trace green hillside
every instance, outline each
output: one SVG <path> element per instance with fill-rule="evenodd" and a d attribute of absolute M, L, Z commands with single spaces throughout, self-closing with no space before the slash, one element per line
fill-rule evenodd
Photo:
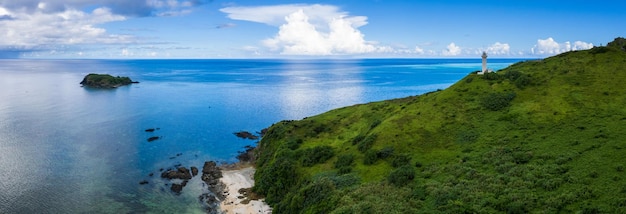
<path fill-rule="evenodd" d="M 412 97 L 345 107 L 298 121 L 283 121 L 272 126 L 259 144 L 255 191 L 266 196 L 266 200 L 274 209 L 274 213 L 530 213 L 626 213 L 626 53 L 620 45 L 594 48 L 589 50 L 569 52 L 541 60 L 520 62 L 498 72 L 484 75 L 470 74 L 447 89 Z"/>

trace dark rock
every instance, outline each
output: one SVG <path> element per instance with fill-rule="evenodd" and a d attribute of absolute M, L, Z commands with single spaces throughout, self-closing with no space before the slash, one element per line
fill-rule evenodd
<path fill-rule="evenodd" d="M 255 147 L 249 146 L 249 145 L 245 147 L 247 149 L 243 152 L 239 152 L 238 156 L 237 154 L 237 159 L 241 162 L 252 162 L 256 160 L 255 149 Z"/>
<path fill-rule="evenodd" d="M 149 175 L 151 178 L 154 174 L 155 173 L 150 173 Z"/>
<path fill-rule="evenodd" d="M 211 193 L 204 193 L 198 197 L 199 200 L 204 203 L 204 206 L 208 214 L 217 214 L 222 213 L 219 208 L 218 206 L 220 202 L 220 199 L 213 194 Z"/>
<path fill-rule="evenodd" d="M 148 128 L 150 129 L 146 129 L 145 132 L 154 132 L 155 130 L 155 128 Z"/>
<path fill-rule="evenodd" d="M 180 167 L 176 170 L 169 170 L 162 173 L 161 176 L 162 178 L 171 179 L 180 179 L 187 180 L 192 178 L 190 171 L 186 168 L 184 167 Z"/>
<path fill-rule="evenodd" d="M 148 138 L 147 141 L 150 142 L 160 139 L 161 138 L 157 136 L 153 136 L 153 137 Z"/>
<path fill-rule="evenodd" d="M 196 176 L 198 173 L 198 168 L 194 166 L 191 167 L 192 176 Z"/>
<path fill-rule="evenodd" d="M 182 190 L 183 189 L 183 185 L 181 184 L 172 184 L 170 188 L 173 192 L 178 193 L 180 193 Z"/>
<path fill-rule="evenodd" d="M 237 137 L 245 139 L 254 140 L 256 140 L 260 138 L 257 136 L 252 134 L 252 133 L 245 131 L 242 131 L 234 133 Z"/>
<path fill-rule="evenodd" d="M 211 186 L 215 186 L 219 183 L 219 179 L 223 176 L 221 170 L 214 161 L 207 161 L 206 163 L 205 161 L 202 171 L 202 180 L 206 183 Z"/>
<path fill-rule="evenodd" d="M 143 180 L 139 182 L 140 185 L 144 185 L 150 183 L 146 180 Z"/>
<path fill-rule="evenodd" d="M 262 137 L 267 133 L 268 129 L 269 128 L 265 128 L 263 129 L 259 132 L 256 132 Z"/>
<path fill-rule="evenodd" d="M 127 85 L 134 83 L 139 83 L 134 81 L 133 81 L 128 77 L 119 77 L 121 76 L 114 77 L 108 74 L 96 74 L 92 73 L 87 75 L 86 75 L 82 81 L 80 83 L 81 85 L 94 88 L 115 88 L 120 86 Z"/>

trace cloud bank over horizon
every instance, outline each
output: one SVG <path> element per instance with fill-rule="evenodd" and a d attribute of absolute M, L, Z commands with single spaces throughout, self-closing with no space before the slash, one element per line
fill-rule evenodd
<path fill-rule="evenodd" d="M 422 46 L 414 46 L 414 48 L 394 47 L 382 45 L 378 42 L 365 40 L 365 34 L 358 29 L 368 23 L 368 16 L 353 16 L 334 5 L 314 4 L 285 4 L 281 5 L 257 6 L 236 6 L 221 8 L 220 11 L 226 14 L 229 19 L 243 21 L 255 22 L 277 27 L 277 32 L 272 38 L 259 39 L 261 45 L 273 52 L 281 55 L 304 56 L 357 55 L 379 55 L 384 54 L 395 55 L 438 57 L 463 57 L 479 55 L 484 51 L 493 56 L 515 57 L 532 56 L 543 56 L 552 55 L 572 50 L 582 50 L 592 48 L 593 44 L 580 41 L 560 43 L 551 38 L 545 39 L 539 39 L 536 45 L 530 49 L 513 51 L 510 43 L 496 42 L 483 48 L 461 47 L 455 42 L 451 42 L 441 51 L 427 49 Z M 254 52 L 258 54 L 259 49 L 255 47 Z"/>
<path fill-rule="evenodd" d="M 341 7 L 330 4 L 282 4 L 251 6 L 238 6 L 234 3 L 225 3 L 221 5 L 210 4 L 212 0 L 15 0 L 0 0 L 0 58 L 36 57 L 61 57 L 146 58 L 167 57 L 190 58 L 231 58 L 260 57 L 278 58 L 301 57 L 350 57 L 385 58 L 389 57 L 414 58 L 470 58 L 478 56 L 484 51 L 491 57 L 544 57 L 569 51 L 589 49 L 595 45 L 584 41 L 572 40 L 563 42 L 551 37 L 527 36 L 521 39 L 511 35 L 501 38 L 470 37 L 471 33 L 461 36 L 454 34 L 432 35 L 430 28 L 433 24 L 424 22 L 422 28 L 418 19 L 406 26 L 389 25 L 398 21 L 398 17 L 376 16 L 374 10 L 385 9 L 382 5 L 372 6 L 370 10 L 361 10 L 355 15 Z M 375 26 L 369 23 L 369 13 L 376 19 Z M 256 33 L 256 29 L 271 29 L 260 33 Z M 259 23 L 257 26 L 241 22 Z M 447 30 L 459 31 L 460 29 L 451 28 Z"/>

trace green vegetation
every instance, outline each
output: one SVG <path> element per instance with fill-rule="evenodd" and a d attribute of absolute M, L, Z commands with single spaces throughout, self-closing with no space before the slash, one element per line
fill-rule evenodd
<path fill-rule="evenodd" d="M 541 60 L 520 62 L 500 71 L 486 75 L 471 74 L 447 89 L 418 96 L 346 107 L 297 121 L 283 121 L 272 126 L 259 144 L 255 192 L 263 194 L 276 213 L 626 213 L 626 174 L 623 159 L 626 155 L 626 74 L 626 52 L 610 45 L 583 51 L 572 51 Z"/>
<path fill-rule="evenodd" d="M 617 37 L 614 41 L 608 43 L 607 46 L 608 47 L 616 48 L 621 50 L 626 51 L 626 38 L 621 37 Z"/>
<path fill-rule="evenodd" d="M 83 80 L 79 83 L 85 86 L 96 88 L 115 88 L 123 85 L 127 85 L 132 83 L 136 83 L 138 82 L 134 82 L 128 77 L 119 77 L 121 76 L 114 77 L 110 75 L 106 74 L 93 74 L 93 73 L 85 76 Z"/>

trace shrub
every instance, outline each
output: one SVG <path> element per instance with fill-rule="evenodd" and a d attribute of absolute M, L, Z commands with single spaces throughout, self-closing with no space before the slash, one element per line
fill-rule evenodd
<path fill-rule="evenodd" d="M 344 175 L 342 174 L 347 174 L 352 172 L 352 168 L 348 166 L 343 167 L 339 168 L 338 173 Z"/>
<path fill-rule="evenodd" d="M 334 156 L 334 152 L 331 146 L 318 146 L 316 147 L 307 149 L 303 151 L 301 155 L 302 159 L 302 165 L 306 167 L 309 167 L 319 163 L 322 163 L 331 158 Z"/>
<path fill-rule="evenodd" d="M 359 184 L 359 178 L 357 175 L 353 174 L 342 174 L 344 175 L 339 175 L 331 176 L 328 178 L 332 180 L 334 184 L 337 189 L 340 189 L 352 186 Z"/>
<path fill-rule="evenodd" d="M 484 107 L 489 110 L 496 111 L 503 109 L 509 106 L 511 101 L 515 98 L 516 94 L 513 92 L 506 93 L 502 92 L 498 93 L 492 93 L 483 98 L 482 103 L 483 107 Z"/>
<path fill-rule="evenodd" d="M 387 158 L 392 156 L 394 152 L 394 148 L 392 147 L 384 147 L 384 148 L 377 152 L 377 154 L 378 158 L 383 159 Z"/>
<path fill-rule="evenodd" d="M 356 136 L 356 137 L 352 139 L 352 145 L 355 145 L 364 140 L 366 136 L 364 135 L 360 135 Z"/>
<path fill-rule="evenodd" d="M 413 167 L 408 165 L 405 165 L 401 167 L 396 169 L 389 174 L 388 179 L 389 183 L 390 183 L 397 186 L 403 186 L 407 184 L 411 181 L 414 180 L 416 171 Z"/>
<path fill-rule="evenodd" d="M 283 200 L 288 191 L 286 190 L 296 184 L 298 176 L 296 175 L 295 162 L 291 159 L 287 157 L 279 157 L 272 163 L 258 170 L 255 174 L 255 186 L 253 187 L 253 191 L 266 196 L 266 201 L 269 203 L 275 203 Z"/>
<path fill-rule="evenodd" d="M 507 72 L 504 75 L 504 77 L 512 81 L 516 80 L 518 78 L 523 75 L 522 73 L 516 70 L 511 70 Z"/>
<path fill-rule="evenodd" d="M 478 139 L 479 135 L 480 134 L 476 131 L 472 130 L 463 130 L 465 131 L 461 131 L 458 135 L 457 142 L 460 143 L 470 143 L 474 142 Z"/>
<path fill-rule="evenodd" d="M 366 151 L 372 147 L 377 136 L 378 135 L 373 134 L 368 136 L 357 144 L 357 148 L 359 151 L 364 152 Z"/>
<path fill-rule="evenodd" d="M 340 169 L 344 167 L 350 167 L 353 162 L 354 158 L 354 155 L 350 154 L 346 154 L 338 157 L 338 158 L 334 165 L 336 169 Z"/>
<path fill-rule="evenodd" d="M 502 79 L 502 76 L 495 72 L 488 72 L 490 73 L 486 73 L 483 75 L 483 79 L 488 80 L 498 80 Z"/>
<path fill-rule="evenodd" d="M 514 161 L 518 164 L 523 164 L 527 163 L 531 160 L 533 156 L 531 152 L 526 152 L 518 151 L 513 153 L 513 157 Z"/>
<path fill-rule="evenodd" d="M 396 155 L 392 161 L 391 165 L 394 167 L 398 167 L 410 164 L 411 157 L 407 155 Z"/>
<path fill-rule="evenodd" d="M 363 159 L 363 164 L 367 165 L 371 165 L 375 163 L 378 159 L 377 151 L 373 150 L 368 150 L 365 154 L 364 161 Z"/>
<path fill-rule="evenodd" d="M 299 148 L 299 147 L 303 142 L 303 140 L 301 139 L 291 139 L 289 140 L 285 143 L 285 145 L 286 147 L 292 150 L 295 150 Z"/>
<path fill-rule="evenodd" d="M 306 207 L 317 204 L 325 199 L 329 196 L 333 194 L 331 193 L 335 190 L 335 186 L 331 179 L 326 178 L 322 178 L 313 182 L 302 189 L 302 195 L 306 196 L 305 200 L 303 205 Z"/>
<path fill-rule="evenodd" d="M 370 129 L 374 129 L 376 127 L 381 124 L 382 121 L 377 119 L 375 121 L 374 120 L 370 126 Z"/>

